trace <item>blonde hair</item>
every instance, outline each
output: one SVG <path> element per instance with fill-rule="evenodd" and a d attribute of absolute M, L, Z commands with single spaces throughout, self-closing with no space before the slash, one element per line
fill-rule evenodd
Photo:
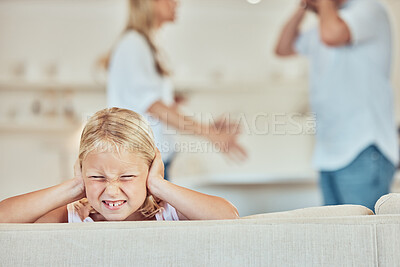
<path fill-rule="evenodd" d="M 154 14 L 154 0 L 128 0 L 129 8 L 129 15 L 127 24 L 122 34 L 123 35 L 129 31 L 133 30 L 138 32 L 144 37 L 151 49 L 153 56 L 156 70 L 160 75 L 164 76 L 168 76 L 169 72 L 163 65 L 160 58 L 159 51 L 152 38 L 153 32 L 156 26 L 156 20 Z M 99 63 L 108 69 L 111 57 L 111 50 L 104 58 L 100 59 Z"/>
<path fill-rule="evenodd" d="M 133 111 L 114 107 L 98 111 L 89 119 L 83 130 L 80 143 L 79 156 L 80 165 L 82 168 L 82 162 L 88 154 L 94 151 L 98 152 L 115 151 L 118 153 L 121 149 L 125 149 L 130 152 L 134 153 L 145 160 L 150 167 L 156 155 L 156 148 L 152 131 L 146 120 L 140 115 Z M 160 206 L 153 196 L 148 193 L 146 198 L 139 210 L 145 217 L 151 217 L 160 210 Z"/>

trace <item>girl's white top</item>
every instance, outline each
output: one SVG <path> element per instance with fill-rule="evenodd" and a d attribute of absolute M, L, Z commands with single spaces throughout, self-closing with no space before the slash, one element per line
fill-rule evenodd
<path fill-rule="evenodd" d="M 160 121 L 150 115 L 147 111 L 150 106 L 158 101 L 162 101 L 165 105 L 170 106 L 174 103 L 173 94 L 173 87 L 171 82 L 168 78 L 161 75 L 156 71 L 154 56 L 148 43 L 142 34 L 132 30 L 125 34 L 114 49 L 110 62 L 107 95 L 107 102 L 108 107 L 118 107 L 132 110 L 144 116 L 148 121 L 153 131 L 157 147 L 161 152 L 164 161 L 168 161 L 174 153 L 175 142 L 174 138 L 175 134 L 175 130 L 169 129 Z"/>
<path fill-rule="evenodd" d="M 68 215 L 68 223 L 94 222 L 92 218 L 88 216 L 89 210 L 92 208 L 88 205 L 84 204 L 80 201 L 76 201 L 67 205 Z M 162 206 L 160 211 L 154 215 L 157 221 L 179 221 L 179 218 L 176 209 L 166 202 L 162 202 Z"/>

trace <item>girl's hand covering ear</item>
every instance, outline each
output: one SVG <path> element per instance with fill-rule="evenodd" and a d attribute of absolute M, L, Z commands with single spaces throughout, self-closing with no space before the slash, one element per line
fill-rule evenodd
<path fill-rule="evenodd" d="M 147 187 L 151 194 L 157 197 L 155 194 L 154 189 L 156 185 L 157 187 L 157 183 L 164 181 L 164 165 L 161 158 L 161 154 L 159 150 L 157 148 L 156 150 L 156 154 L 151 166 L 149 172 L 147 180 Z"/>
<path fill-rule="evenodd" d="M 77 194 L 79 198 L 83 198 L 86 196 L 85 191 L 85 187 L 83 178 L 79 159 L 77 159 L 74 165 L 74 177 L 73 179 L 76 183 Z"/>

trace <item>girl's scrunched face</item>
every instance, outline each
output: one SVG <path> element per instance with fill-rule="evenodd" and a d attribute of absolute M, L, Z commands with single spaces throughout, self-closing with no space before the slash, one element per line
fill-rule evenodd
<path fill-rule="evenodd" d="M 84 179 L 87 199 L 94 209 L 102 215 L 106 220 L 113 221 L 119 221 L 124 220 L 137 211 L 145 201 L 147 194 L 147 179 L 149 168 L 144 159 L 131 152 L 122 149 L 120 153 L 114 152 L 103 152 L 99 153 L 93 152 L 89 153 L 82 162 L 82 174 Z"/>

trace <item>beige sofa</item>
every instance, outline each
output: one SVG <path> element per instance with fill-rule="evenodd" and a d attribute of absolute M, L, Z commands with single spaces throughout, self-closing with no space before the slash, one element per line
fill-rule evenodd
<path fill-rule="evenodd" d="M 311 208 L 287 212 L 256 215 L 237 220 L 217 221 L 147 222 L 107 222 L 76 224 L 0 224 L 0 266 L 364 266 L 400 266 L 400 195 L 387 195 L 377 202 L 377 214 L 383 213 L 386 215 L 375 215 L 363 206 L 339 206 Z"/>

